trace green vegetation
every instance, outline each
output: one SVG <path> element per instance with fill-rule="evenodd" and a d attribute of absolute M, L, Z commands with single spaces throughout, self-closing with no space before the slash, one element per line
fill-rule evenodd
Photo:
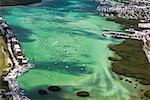
<path fill-rule="evenodd" d="M 146 84 L 150 84 L 150 72 L 149 74 L 150 69 L 150 65 L 142 48 L 143 44 L 143 42 L 141 41 L 128 39 L 122 43 L 117 45 L 109 46 L 110 49 L 117 52 L 115 53 L 120 56 L 122 59 L 121 58 L 118 62 L 116 59 L 116 61 L 109 58 L 109 60 L 113 61 L 112 66 L 113 64 L 113 71 L 119 74 L 122 74 L 126 76 L 131 76 L 136 78 L 140 78 L 141 79 L 141 83 Z M 143 30 L 138 27 L 139 20 L 132 20 L 120 18 L 114 17 L 112 18 L 107 18 L 107 20 L 111 21 L 115 21 L 115 22 L 120 24 L 122 25 L 122 29 L 126 29 L 132 27 L 136 29 L 137 30 Z M 113 59 L 115 59 L 114 57 Z"/>
<path fill-rule="evenodd" d="M 119 61 L 119 58 L 115 57 L 108 57 L 109 60 L 114 61 Z"/>
<path fill-rule="evenodd" d="M 145 84 L 150 84 L 150 65 L 142 48 L 143 44 L 142 41 L 127 39 L 129 40 L 127 40 L 120 44 L 112 46 L 110 46 L 108 47 L 112 50 L 117 52 L 115 53 L 121 57 L 122 58 L 118 61 L 114 61 L 113 59 L 112 67 L 113 66 L 112 70 L 118 74 L 124 75 L 126 76 L 133 77 L 137 78 L 141 80 L 140 83 Z"/>
<path fill-rule="evenodd" d="M 116 52 L 116 54 L 120 56 L 121 58 L 121 59 L 117 61 L 113 60 L 112 61 L 112 69 L 115 73 L 129 77 L 133 77 L 139 79 L 140 79 L 140 83 L 146 85 L 150 85 L 150 63 L 149 63 L 143 50 L 142 49 L 143 44 L 142 41 L 128 39 L 122 43 L 117 45 L 113 45 L 109 46 L 110 49 Z M 150 89 L 143 94 L 147 97 L 150 98 L 150 91 L 149 93 Z M 109 60 L 111 60 L 110 58 Z"/>
<path fill-rule="evenodd" d="M 122 24 L 122 29 L 125 30 L 123 29 L 127 29 L 131 27 L 132 27 L 137 30 L 142 30 L 142 29 L 138 27 L 138 22 L 139 24 L 140 20 L 134 19 L 126 19 L 115 17 L 110 17 L 112 18 L 108 18 L 105 20 L 112 21 L 113 21 L 117 23 Z"/>
<path fill-rule="evenodd" d="M 0 37 L 0 77 L 2 74 L 3 70 L 9 67 L 7 63 L 6 65 L 6 59 L 8 58 L 6 58 L 8 55 L 8 49 L 6 44 L 3 38 L 4 37 Z M 5 55 L 4 53 L 5 51 Z M 3 49 L 3 50 L 2 51 L 2 49 Z M 4 52 L 3 53 L 3 51 L 4 51 Z"/>
<path fill-rule="evenodd" d="M 150 90 L 148 90 L 143 94 L 147 97 L 150 98 Z"/>
<path fill-rule="evenodd" d="M 114 50 L 116 54 L 122 58 L 118 60 L 118 57 L 109 57 L 108 59 L 112 61 L 112 69 L 115 73 L 129 77 L 133 77 L 139 79 L 140 79 L 140 83 L 146 85 L 150 85 L 150 63 L 149 63 L 143 50 L 143 42 L 141 41 L 128 39 L 123 42 L 123 43 L 115 45 L 109 45 L 109 47 L 113 52 Z M 142 29 L 138 27 L 138 22 L 139 24 L 140 20 L 135 20 L 137 19 L 132 20 L 130 19 L 126 19 L 115 17 L 111 18 L 107 18 L 108 21 L 113 21 L 122 25 L 122 30 L 128 29 L 128 28 L 132 27 L 137 30 L 141 31 Z M 150 89 L 143 94 L 147 97 L 150 97 L 150 92 L 149 94 Z"/>
<path fill-rule="evenodd" d="M 10 91 L 8 87 L 8 82 L 4 81 L 3 77 L 6 75 L 7 75 L 8 72 L 3 70 L 9 68 L 9 66 L 6 61 L 7 57 L 8 55 L 9 57 L 8 50 L 8 49 L 4 39 L 1 35 L 0 37 L 0 91 L 4 91 L 2 93 L 2 97 L 6 100 L 10 100 L 11 97 L 7 96 L 4 95 L 5 91 Z"/>
<path fill-rule="evenodd" d="M 8 84 L 9 83 L 3 80 L 3 76 L 0 76 L 0 89 L 5 89 L 3 90 L 9 91 Z"/>

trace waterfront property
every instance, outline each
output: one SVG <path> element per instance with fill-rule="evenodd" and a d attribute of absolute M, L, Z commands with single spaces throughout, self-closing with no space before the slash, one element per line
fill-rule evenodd
<path fill-rule="evenodd" d="M 130 28 L 133 26 L 129 26 L 129 29 L 125 29 L 126 31 L 127 32 L 122 32 L 106 31 L 102 32 L 104 33 L 103 35 L 105 36 L 117 38 L 129 39 L 129 38 L 133 39 L 142 40 L 144 43 L 143 50 L 144 50 L 148 60 L 150 63 L 150 50 L 148 49 L 149 47 L 149 42 L 150 26 L 150 13 L 149 15 L 150 9 L 150 2 L 149 4 L 146 0 L 140 1 L 133 0 L 127 3 L 121 3 L 109 4 L 109 7 L 105 7 L 101 6 L 102 3 L 103 5 L 103 2 L 98 2 L 100 3 L 100 6 L 97 7 L 98 12 L 99 11 L 106 16 L 108 14 L 109 17 L 112 14 L 117 17 L 124 19 L 132 20 L 136 20 L 140 22 L 136 23 L 133 23 L 135 24 L 133 25 L 137 27 L 133 28 Z M 141 30 L 136 30 L 135 28 L 136 28 Z M 108 5 L 107 1 L 106 4 Z"/>
<path fill-rule="evenodd" d="M 144 1 L 130 0 L 132 1 L 128 2 L 128 4 L 124 3 L 113 3 L 109 4 L 109 5 L 109 7 L 105 7 L 101 6 L 101 4 L 101 3 L 104 4 L 101 2 L 98 3 L 100 3 L 100 6 L 97 7 L 97 10 L 103 13 L 103 15 L 112 14 L 115 16 L 122 17 L 120 18 L 135 19 L 141 19 L 147 21 L 149 21 L 150 19 L 150 3 L 147 3 L 150 1 L 142 0 Z M 106 3 L 107 5 L 108 5 L 108 3 Z"/>
<path fill-rule="evenodd" d="M 25 96 L 26 95 L 21 95 L 23 94 L 20 89 L 18 83 L 16 82 L 16 78 L 22 74 L 26 71 L 28 71 L 31 67 L 26 58 L 25 55 L 22 50 L 18 40 L 14 32 L 2 17 L 0 17 L 0 30 L 3 36 L 4 37 L 5 37 L 8 48 L 9 53 L 11 57 L 10 57 L 12 61 L 13 65 L 13 67 L 8 74 L 4 79 L 9 83 L 9 88 L 11 92 L 10 94 L 12 95 L 13 99 L 14 100 L 28 100 L 30 99 Z"/>

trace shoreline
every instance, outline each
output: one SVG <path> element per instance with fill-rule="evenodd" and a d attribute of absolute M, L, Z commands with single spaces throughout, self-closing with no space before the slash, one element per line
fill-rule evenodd
<path fill-rule="evenodd" d="M 119 77 L 120 75 L 124 77 L 125 78 L 119 80 L 127 80 L 124 82 L 128 82 L 135 85 L 135 81 L 133 80 L 136 80 L 136 86 L 139 86 L 134 89 L 141 88 L 140 90 L 137 91 L 141 92 L 141 90 L 142 90 L 141 98 L 146 98 L 144 97 L 144 93 L 145 93 L 150 90 L 149 77 L 150 75 L 146 75 L 150 72 L 144 72 L 141 74 L 140 75 L 141 70 L 144 70 L 144 68 L 147 70 L 147 68 L 145 68 L 144 65 L 140 68 L 139 66 L 138 68 L 138 64 L 134 68 L 133 65 L 132 66 L 131 62 L 128 63 L 131 63 L 127 65 L 128 61 L 130 61 L 130 60 L 127 60 L 127 58 L 124 58 L 121 53 L 121 52 L 125 53 L 123 55 L 125 54 L 125 56 L 134 55 L 134 53 L 132 53 L 135 52 L 137 52 L 140 56 L 139 52 L 135 51 L 132 50 L 136 48 L 133 47 L 133 49 L 128 49 L 132 51 L 134 51 L 132 52 L 127 52 L 125 52 L 127 51 L 122 49 L 128 48 L 132 48 L 133 45 L 134 44 L 133 41 L 138 41 L 136 40 L 128 40 L 128 39 L 126 40 L 120 44 L 114 45 L 110 47 L 109 46 L 110 50 L 114 51 L 116 55 L 117 55 L 122 58 L 116 61 L 112 60 L 111 59 L 112 63 L 112 71 L 118 75 Z M 131 41 L 127 43 L 131 43 L 130 46 L 132 47 L 127 47 L 127 45 L 130 45 L 125 42 L 127 41 Z M 145 56 L 145 55 L 143 51 L 142 50 L 143 49 L 141 49 L 141 53 L 142 51 L 144 56 Z M 136 57 L 132 57 L 132 59 L 135 59 Z M 141 47 L 137 47 L 137 48 L 142 48 L 142 46 Z M 136 62 L 137 61 L 133 62 L 135 64 Z M 130 66 L 131 64 L 131 67 L 126 67 L 129 66 Z M 128 59 L 130 59 L 130 57 L 128 57 Z M 145 60 L 147 60 L 146 57 L 145 58 Z M 140 42 L 139 40 L 138 42 Z M 125 61 L 126 59 L 127 61 Z M 139 62 L 138 60 L 137 62 Z M 125 66 L 124 64 L 125 62 Z M 121 51 L 122 50 L 124 51 Z M 148 61 L 147 62 L 148 64 Z M 124 67 L 121 67 L 122 66 Z M 140 74 L 137 74 L 138 73 Z M 147 76 L 144 76 L 145 75 Z M 128 81 L 129 80 L 131 81 Z"/>
<path fill-rule="evenodd" d="M 107 58 L 112 62 L 111 66 L 112 68 L 111 70 L 116 74 L 119 76 L 121 76 L 120 75 L 124 77 L 125 82 L 134 83 L 136 82 L 133 80 L 137 80 L 136 85 L 141 86 L 142 89 L 138 92 L 142 91 L 142 94 L 140 94 L 141 97 L 139 98 L 144 99 L 149 99 L 150 97 L 150 73 L 149 75 L 150 67 L 149 57 L 148 53 L 149 53 L 147 49 L 149 45 L 148 45 L 147 41 L 149 40 L 147 35 L 145 31 L 150 29 L 148 27 L 144 27 L 139 24 L 149 23 L 148 19 L 145 19 L 145 17 L 149 18 L 149 16 L 145 13 L 144 17 L 139 15 L 141 14 L 140 13 L 136 13 L 136 10 L 137 8 L 136 9 L 132 8 L 133 11 L 135 11 L 131 13 L 129 9 L 133 6 L 134 8 L 134 4 L 133 2 L 132 6 L 124 5 L 123 3 L 121 4 L 114 4 L 116 5 L 111 4 L 110 3 L 111 7 L 105 9 L 100 6 L 97 7 L 98 11 L 102 12 L 101 16 L 110 16 L 106 19 L 109 21 L 113 21 L 113 22 L 121 24 L 121 28 L 125 33 L 121 33 L 121 32 L 118 34 L 117 32 L 115 33 L 119 35 L 118 36 L 114 34 L 112 34 L 116 32 L 108 32 L 108 37 L 121 38 L 124 38 L 127 33 L 128 33 L 129 38 L 131 38 L 132 34 L 131 36 L 132 31 L 137 37 L 139 33 L 139 35 L 140 39 L 137 38 L 137 40 L 132 39 L 125 39 L 122 43 L 108 46 L 109 49 L 113 51 L 115 56 Z M 147 12 L 149 10 L 145 8 L 146 9 L 145 12 Z M 147 3 L 143 1 L 146 6 Z M 137 14 L 137 16 L 134 16 L 134 14 Z M 116 55 L 120 57 L 119 58 L 117 57 L 116 56 Z M 122 78 L 119 80 L 123 80 Z M 106 33 L 105 37 L 107 35 Z M 141 35 L 142 33 L 143 35 L 143 36 Z M 139 41 L 142 40 L 144 41 Z M 130 81 L 128 80 L 131 79 Z M 120 37 L 119 36 L 120 33 Z"/>
<path fill-rule="evenodd" d="M 135 63 L 131 65 L 131 60 L 133 61 L 132 58 L 136 57 L 134 56 L 135 57 L 128 56 L 132 53 L 132 56 L 135 54 L 131 51 L 131 52 L 127 51 L 128 48 L 129 51 L 129 48 L 132 50 L 134 49 L 138 49 L 136 48 L 140 49 L 140 47 L 138 47 L 139 46 L 141 46 L 142 48 L 141 42 L 136 40 L 134 40 L 128 39 L 124 41 L 120 44 L 109 46 L 109 49 L 115 52 L 115 54 L 119 56 L 122 59 L 120 59 L 116 61 L 110 59 L 108 60 L 112 61 L 112 63 L 113 69 L 112 67 L 113 72 L 117 73 L 117 74 L 126 76 L 127 77 L 133 77 L 141 80 L 141 84 L 145 85 L 150 85 L 150 80 L 147 79 L 147 82 L 144 84 L 144 83 L 146 79 L 145 79 L 139 76 L 140 75 L 134 76 L 134 72 L 133 75 L 131 70 L 131 73 L 128 69 L 132 67 L 130 67 L 126 68 L 127 65 L 136 67 L 136 69 L 139 68 L 138 65 L 140 62 L 136 65 L 135 66 L 136 62 L 137 61 L 139 60 L 135 59 L 133 60 L 137 60 L 132 63 Z M 142 49 L 141 50 L 137 50 L 135 51 L 140 51 L 136 53 L 140 54 L 138 56 L 144 55 L 143 56 L 143 60 L 144 58 L 145 63 L 147 63 L 149 67 L 149 64 Z M 140 44 L 137 47 L 133 47 L 127 47 L 128 45 L 133 46 L 134 43 L 136 42 Z M 121 64 L 123 66 L 121 71 L 121 68 L 119 72 L 119 69 L 117 69 L 122 67 L 117 67 Z M 126 59 L 127 56 L 129 60 Z M 128 71 L 125 71 L 125 67 L 126 69 Z M 143 52 L 142 54 L 140 53 L 139 52 Z M 134 42 L 133 45 L 132 42 L 133 42 Z M 135 70 L 136 72 L 135 68 L 133 71 Z M 143 79 L 143 83 L 142 80 L 142 78 Z M 122 50 L 125 49 L 126 49 L 126 50 Z M 123 62 L 125 61 L 126 63 Z M 127 62 L 130 61 L 129 63 Z M 145 68 L 144 65 L 143 67 Z M 142 70 L 137 70 L 140 71 Z M 116 59 L 115 57 L 114 59 Z M 130 76 L 129 74 L 130 72 Z M 124 64 L 126 65 L 123 65 Z M 131 59 L 130 58 L 131 57 Z"/>
<path fill-rule="evenodd" d="M 12 63 L 12 67 L 10 71 L 9 69 L 9 73 L 5 76 L 4 77 L 4 81 L 8 82 L 8 86 L 10 90 L 10 92 L 9 93 L 5 93 L 7 94 L 13 98 L 15 100 L 30 100 L 20 88 L 18 83 L 17 82 L 16 78 L 19 76 L 20 76 L 26 72 L 30 69 L 34 67 L 32 65 L 28 63 L 28 61 L 25 56 L 25 54 L 24 54 L 22 49 L 21 48 L 20 44 L 17 38 L 15 33 L 14 32 L 7 23 L 1 16 L 0 18 L 0 30 L 2 34 L 2 35 L 4 38 L 7 45 L 8 50 L 9 54 L 9 58 L 10 58 Z"/>

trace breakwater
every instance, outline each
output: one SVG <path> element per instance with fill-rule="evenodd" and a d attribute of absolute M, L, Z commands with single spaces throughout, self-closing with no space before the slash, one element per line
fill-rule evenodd
<path fill-rule="evenodd" d="M 26 72 L 31 68 L 34 67 L 30 64 L 29 64 L 27 59 L 24 54 L 18 39 L 17 39 L 16 35 L 9 25 L 6 22 L 1 16 L 0 19 L 0 30 L 6 41 L 8 47 L 8 51 L 11 57 L 9 58 L 11 58 L 11 62 L 8 63 L 12 63 L 13 66 L 12 67 L 8 74 L 4 79 L 6 81 L 8 81 L 10 90 L 11 90 L 11 93 L 10 93 L 12 96 L 13 100 L 30 100 L 29 98 L 25 96 L 25 94 L 20 88 L 16 80 L 17 77 L 22 75 L 22 74 Z"/>

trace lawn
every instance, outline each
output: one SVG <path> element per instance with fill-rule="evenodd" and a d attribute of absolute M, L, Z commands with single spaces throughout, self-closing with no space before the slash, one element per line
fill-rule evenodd
<path fill-rule="evenodd" d="M 8 67 L 8 65 L 6 63 L 6 58 L 8 55 L 7 49 L 8 51 L 7 46 L 3 38 L 4 37 L 0 37 L 0 77 L 2 75 L 3 69 L 9 68 Z M 5 54 L 3 52 L 4 50 Z M 2 51 L 2 49 L 3 49 L 3 50 Z"/>

